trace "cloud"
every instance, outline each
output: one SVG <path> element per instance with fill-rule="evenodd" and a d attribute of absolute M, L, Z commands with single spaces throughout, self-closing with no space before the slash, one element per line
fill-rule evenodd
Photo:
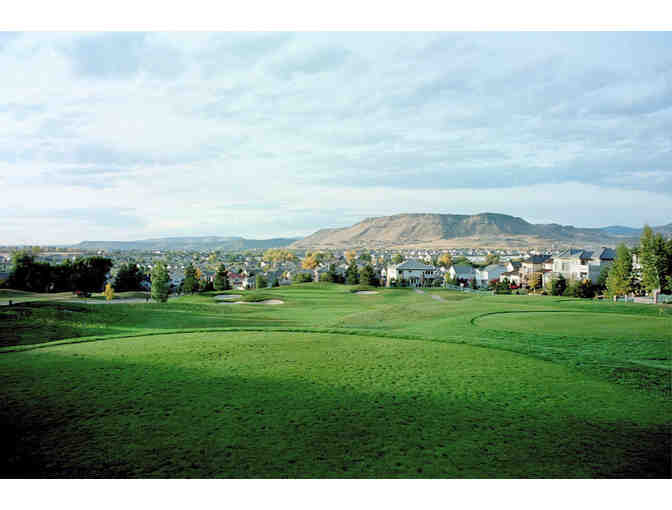
<path fill-rule="evenodd" d="M 183 68 L 180 53 L 169 47 L 153 45 L 152 39 L 145 34 L 139 33 L 104 33 L 85 36 L 75 41 L 68 55 L 72 58 L 75 71 L 83 76 L 97 78 L 123 78 L 142 71 L 164 77 L 175 77 Z"/>
<path fill-rule="evenodd" d="M 335 219 L 346 225 L 360 217 L 449 206 L 444 212 L 491 210 L 514 211 L 521 217 L 542 216 L 565 224 L 576 218 L 563 201 L 533 202 L 522 208 L 519 195 L 550 186 L 580 194 L 581 187 L 600 195 L 600 208 L 591 218 L 604 224 L 623 223 L 637 225 L 641 217 L 623 218 L 623 192 L 662 204 L 646 221 L 665 224 L 672 187 L 672 59 L 666 56 L 672 43 L 670 33 L 486 33 L 36 33 L 0 35 L 0 67 L 4 70 L 0 115 L 0 181 L 12 204 L 35 203 L 44 209 L 42 216 L 14 220 L 32 229 L 66 204 L 94 212 L 90 221 L 74 210 L 71 225 L 58 213 L 49 219 L 53 235 L 75 237 L 87 232 L 101 236 L 198 231 L 282 235 L 327 226 Z"/>

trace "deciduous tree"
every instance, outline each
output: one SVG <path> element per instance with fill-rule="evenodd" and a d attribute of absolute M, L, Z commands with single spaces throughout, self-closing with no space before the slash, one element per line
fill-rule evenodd
<path fill-rule="evenodd" d="M 107 282 L 104 293 L 105 296 L 107 301 L 112 301 L 110 300 L 114 299 L 115 292 L 111 283 Z"/>

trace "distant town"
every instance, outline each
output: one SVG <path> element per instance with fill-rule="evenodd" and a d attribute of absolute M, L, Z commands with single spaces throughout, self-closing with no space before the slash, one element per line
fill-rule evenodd
<path fill-rule="evenodd" d="M 131 249 L 121 250 L 97 249 L 84 250 L 74 247 L 32 246 L 0 246 L 0 284 L 9 282 L 13 257 L 20 253 L 29 255 L 34 262 L 55 265 L 69 264 L 88 257 L 103 257 L 111 261 L 111 268 L 104 278 L 104 282 L 113 285 L 121 270 L 131 267 L 139 276 L 137 290 L 151 290 L 151 272 L 160 261 L 166 267 L 172 293 L 183 293 L 187 272 L 195 282 L 185 291 L 214 290 L 218 271 L 225 271 L 229 288 L 245 290 L 320 281 L 392 287 L 452 287 L 465 289 L 512 292 L 535 291 L 555 293 L 554 280 L 564 280 L 559 291 L 566 293 L 571 284 L 576 285 L 571 294 L 577 297 L 592 297 L 605 292 L 608 273 L 617 255 L 613 248 L 586 249 L 558 245 L 545 249 L 495 249 L 473 248 L 437 249 L 391 249 L 371 248 L 319 250 L 278 248 L 236 250 L 207 248 L 186 250 Z M 635 281 L 641 268 L 636 246 L 630 253 Z M 631 287 L 633 295 L 647 295 L 646 290 L 635 285 Z M 668 288 L 664 275 L 659 287 L 665 292 Z M 45 292 L 53 290 L 48 287 L 43 289 L 30 289 Z M 665 246 L 664 236 L 657 234 Z M 672 236 L 667 244 L 672 244 Z"/>

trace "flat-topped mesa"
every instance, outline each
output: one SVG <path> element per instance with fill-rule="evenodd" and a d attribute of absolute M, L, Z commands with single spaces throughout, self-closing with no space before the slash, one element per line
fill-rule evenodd
<path fill-rule="evenodd" d="M 467 241 L 471 246 L 505 244 L 522 246 L 540 244 L 549 244 L 555 242 L 614 246 L 625 238 L 612 235 L 609 227 L 602 228 L 580 228 L 555 224 L 533 224 L 519 217 L 496 213 L 485 212 L 472 215 L 455 214 L 413 213 L 367 218 L 349 227 L 322 229 L 307 237 L 292 243 L 289 247 L 299 249 L 323 247 L 327 248 L 345 248 L 364 245 L 369 246 L 395 247 L 408 246 L 445 246 Z M 668 227 L 656 227 L 654 230 Z M 638 229 L 632 229 L 638 235 Z"/>

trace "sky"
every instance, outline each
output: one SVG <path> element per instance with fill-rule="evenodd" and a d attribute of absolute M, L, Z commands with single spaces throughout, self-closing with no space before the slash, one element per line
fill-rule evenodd
<path fill-rule="evenodd" d="M 404 213 L 505 213 L 536 223 L 561 223 L 584 227 L 661 225 L 672 221 L 672 32 L 146 32 L 0 32 L 0 244 L 70 244 L 85 240 L 132 240 L 166 236 L 233 235 L 254 238 L 304 236 L 321 228 L 348 226 L 368 217 Z"/>

